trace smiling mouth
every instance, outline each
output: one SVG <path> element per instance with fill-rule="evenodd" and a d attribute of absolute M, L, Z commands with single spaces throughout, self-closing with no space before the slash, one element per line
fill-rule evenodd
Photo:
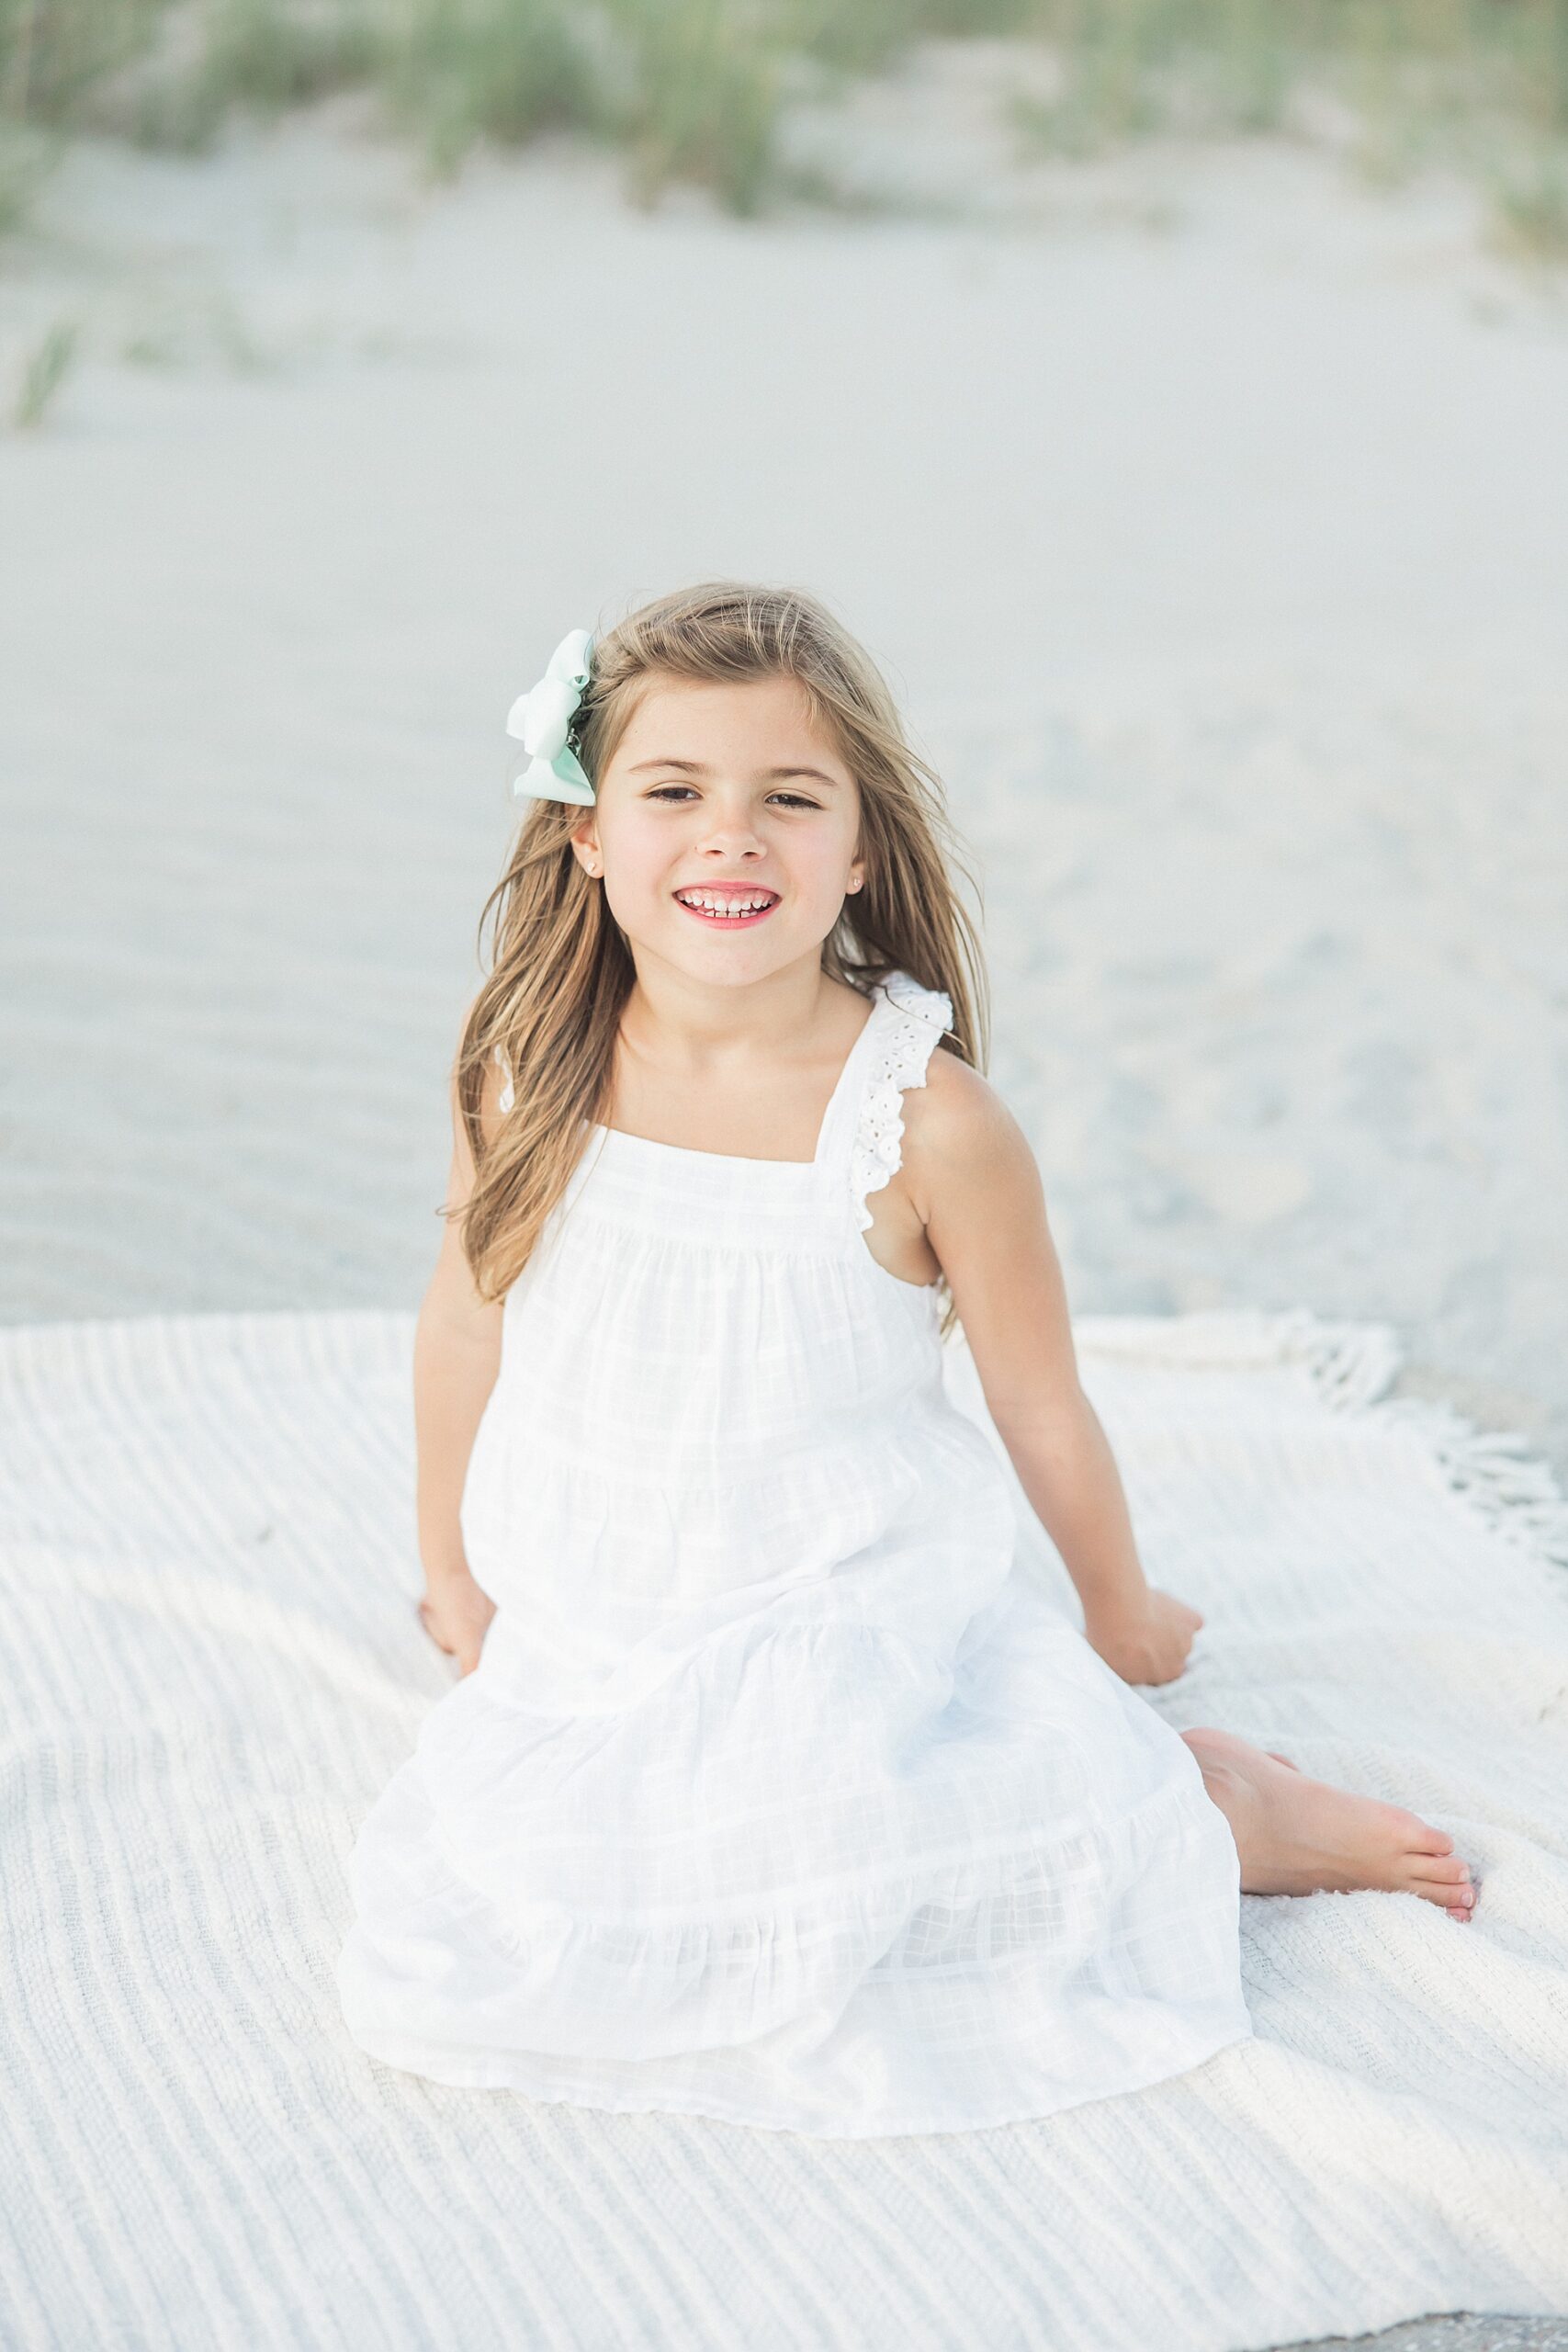
<path fill-rule="evenodd" d="M 780 900 L 778 894 L 759 886 L 747 886 L 728 890 L 716 888 L 697 888 L 673 894 L 676 902 L 699 920 L 714 925 L 738 929 L 761 921 Z"/>

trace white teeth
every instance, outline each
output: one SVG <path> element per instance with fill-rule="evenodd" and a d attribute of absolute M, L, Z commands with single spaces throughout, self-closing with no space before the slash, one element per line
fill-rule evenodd
<path fill-rule="evenodd" d="M 682 903 L 703 911 L 727 918 L 751 912 L 773 903 L 772 898 L 740 900 L 727 897 L 716 899 L 682 892 L 676 894 Z"/>

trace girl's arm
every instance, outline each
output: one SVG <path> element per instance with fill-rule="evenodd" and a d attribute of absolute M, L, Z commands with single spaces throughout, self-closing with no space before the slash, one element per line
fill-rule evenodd
<path fill-rule="evenodd" d="M 1083 1603 L 1086 1637 L 1119 1675 L 1130 1682 L 1160 1683 L 1179 1677 L 1202 1617 L 1185 1603 L 1148 1585 L 1139 1559 L 1124 1491 L 1104 1429 L 1080 1385 L 1064 1281 L 1048 1224 L 1039 1170 L 1026 1137 L 999 1095 L 959 1057 L 940 1050 L 931 1057 L 926 1088 L 905 1097 L 908 1196 L 949 1283 L 990 1415 L 1030 1502 L 1059 1552 Z"/>
<path fill-rule="evenodd" d="M 446 1218 L 437 1262 L 418 1314 L 413 1351 L 413 1385 L 417 1458 L 416 1499 L 418 1543 L 428 1589 L 420 1610 L 427 1629 L 441 1647 L 457 1656 L 465 1674 L 477 1665 L 483 1634 L 495 1608 L 470 1574 L 460 1533 L 459 1510 L 473 1441 L 500 1368 L 502 1303 L 481 1301 L 475 1288 L 457 1223 Z M 458 1104 L 455 1079 L 449 1093 L 454 1141 L 446 1204 L 450 1211 L 462 1208 L 473 1186 L 475 1169 Z M 502 1081 L 498 1069 L 488 1075 L 480 1114 L 488 1135 Z"/>

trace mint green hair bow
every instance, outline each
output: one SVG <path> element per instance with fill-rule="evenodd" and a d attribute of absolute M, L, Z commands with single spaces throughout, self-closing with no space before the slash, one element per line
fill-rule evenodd
<path fill-rule="evenodd" d="M 566 740 L 590 676 L 591 632 L 580 628 L 570 632 L 557 647 L 540 681 L 513 703 L 506 722 L 506 732 L 520 739 L 530 756 L 529 764 L 513 778 L 512 793 L 592 805 L 596 797 L 592 785 Z"/>

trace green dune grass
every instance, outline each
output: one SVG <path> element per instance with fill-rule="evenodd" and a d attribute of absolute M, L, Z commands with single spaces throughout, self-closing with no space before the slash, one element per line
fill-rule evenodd
<path fill-rule="evenodd" d="M 1568 0 L 0 0 L 0 231 L 23 212 L 41 137 L 97 129 L 167 149 L 204 151 L 236 109 L 274 113 L 352 87 L 371 91 L 389 127 L 419 142 L 433 173 L 450 173 L 480 141 L 517 146 L 549 130 L 571 129 L 625 153 L 628 194 L 646 204 L 674 180 L 704 184 L 734 213 L 756 213 L 779 195 L 831 197 L 827 180 L 786 170 L 777 136 L 782 109 L 802 90 L 826 94 L 885 67 L 922 37 L 1005 36 L 1038 45 L 1055 76 L 1011 106 L 1021 156 L 1082 157 L 1157 131 L 1222 138 L 1303 128 L 1303 94 L 1330 98 L 1356 127 L 1356 158 L 1369 178 L 1393 180 L 1431 161 L 1458 164 L 1488 190 L 1496 235 L 1538 258 L 1568 254 Z"/>

